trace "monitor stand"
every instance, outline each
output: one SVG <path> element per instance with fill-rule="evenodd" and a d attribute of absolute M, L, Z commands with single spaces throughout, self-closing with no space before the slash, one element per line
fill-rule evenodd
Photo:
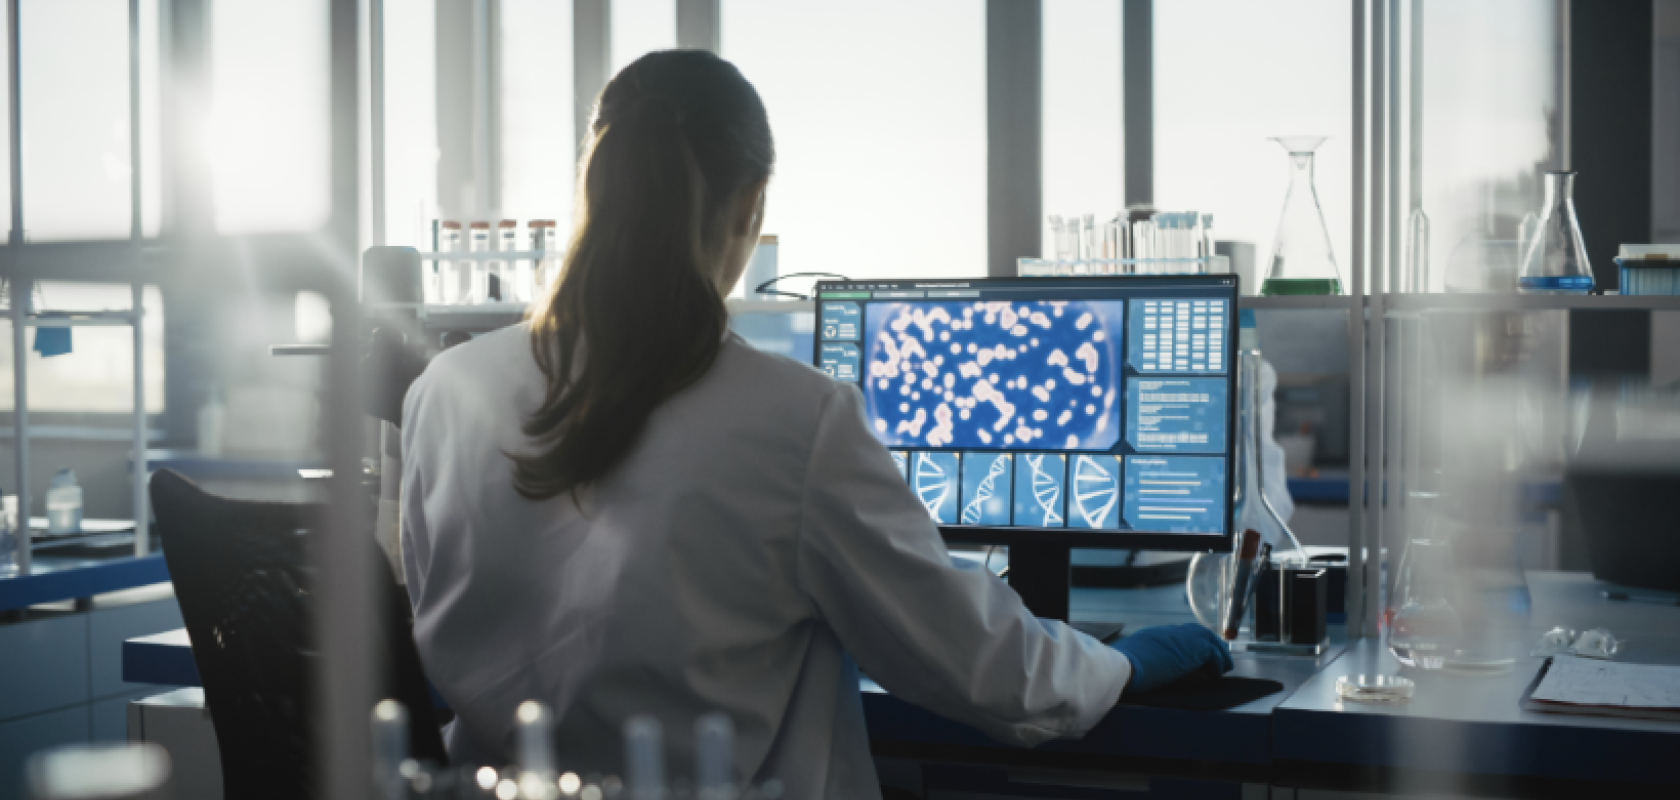
<path fill-rule="evenodd" d="M 1069 621 L 1071 578 L 1071 564 L 1070 547 L 1063 545 L 1031 544 L 1012 544 L 1009 548 L 1009 563 L 1008 582 L 1035 617 Z"/>

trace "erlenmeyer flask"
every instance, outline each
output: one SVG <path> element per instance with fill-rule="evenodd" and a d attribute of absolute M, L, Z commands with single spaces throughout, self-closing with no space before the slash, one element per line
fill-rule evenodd
<path fill-rule="evenodd" d="M 1272 138 L 1288 151 L 1290 182 L 1273 247 L 1269 270 L 1261 289 L 1261 295 L 1341 295 L 1340 275 L 1331 250 L 1329 236 L 1314 185 L 1314 152 L 1327 138 L 1320 136 L 1293 136 Z"/>
<path fill-rule="evenodd" d="M 1544 206 L 1537 230 L 1522 244 L 1523 252 L 1518 281 L 1519 291 L 1527 293 L 1562 294 L 1582 294 L 1590 292 L 1595 284 L 1586 254 L 1572 198 L 1573 181 L 1576 173 L 1554 171 L 1545 173 Z"/>
<path fill-rule="evenodd" d="M 1461 618 L 1451 602 L 1452 572 L 1451 545 L 1442 539 L 1431 536 L 1410 539 L 1403 555 L 1391 596 L 1392 606 L 1389 635 L 1389 650 L 1403 666 L 1429 670 L 1440 669 L 1459 646 L 1463 626 Z"/>

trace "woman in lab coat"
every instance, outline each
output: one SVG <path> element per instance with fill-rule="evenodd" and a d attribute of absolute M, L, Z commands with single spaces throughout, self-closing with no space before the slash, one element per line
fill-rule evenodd
<path fill-rule="evenodd" d="M 505 763 L 513 752 L 514 709 L 524 700 L 544 700 L 557 714 L 556 744 L 565 768 L 619 771 L 622 724 L 634 714 L 661 719 L 672 765 L 692 764 L 692 723 L 699 715 L 721 710 L 735 722 L 737 781 L 778 780 L 798 799 L 878 795 L 859 696 L 859 667 L 897 696 L 1020 746 L 1084 734 L 1121 696 L 1200 668 L 1220 673 L 1231 665 L 1223 643 L 1196 626 L 1149 629 L 1112 649 L 1059 623 L 1033 619 L 1010 588 L 985 570 L 954 565 L 933 524 L 865 423 L 860 394 L 801 363 L 757 351 L 728 331 L 724 301 L 758 239 L 774 154 L 768 119 L 757 93 L 731 64 L 707 52 L 651 53 L 624 69 L 603 91 L 580 173 L 582 210 L 562 278 L 530 322 L 483 336 L 436 357 L 405 397 L 402 551 L 419 649 L 429 678 L 458 715 L 445 737 L 457 760 Z"/>

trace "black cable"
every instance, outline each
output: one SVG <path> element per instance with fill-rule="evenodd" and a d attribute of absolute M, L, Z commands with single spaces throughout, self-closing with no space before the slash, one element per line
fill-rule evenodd
<path fill-rule="evenodd" d="M 764 294 L 794 298 L 798 300 L 807 301 L 812 300 L 811 296 L 794 292 L 773 290 L 769 288 L 782 280 L 790 278 L 805 277 L 831 278 L 841 280 L 850 280 L 848 277 L 834 273 L 818 272 L 799 272 L 786 275 L 782 275 L 762 283 L 755 289 L 754 294 Z"/>

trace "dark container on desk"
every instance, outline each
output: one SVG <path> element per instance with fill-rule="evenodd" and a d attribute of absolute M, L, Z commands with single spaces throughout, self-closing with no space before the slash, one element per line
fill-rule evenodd
<path fill-rule="evenodd" d="M 1325 641 L 1333 569 L 1324 567 L 1304 568 L 1270 568 L 1261 575 L 1255 602 L 1254 637 L 1257 641 L 1312 645 Z M 1342 574 L 1345 583 L 1345 568 L 1337 568 Z"/>

